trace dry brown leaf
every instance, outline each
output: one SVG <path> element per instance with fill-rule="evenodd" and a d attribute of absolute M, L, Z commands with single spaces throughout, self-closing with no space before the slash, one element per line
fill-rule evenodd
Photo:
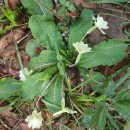
<path fill-rule="evenodd" d="M 11 9 L 13 10 L 17 8 L 17 7 L 20 3 L 20 1 L 18 0 L 8 0 L 8 3 Z"/>
<path fill-rule="evenodd" d="M 8 45 L 12 44 L 14 40 L 17 41 L 17 40 L 20 40 L 24 36 L 24 32 L 19 29 L 15 29 L 12 34 L 12 32 L 9 33 L 0 40 L 0 52 L 3 52 L 4 49 L 5 49 Z M 15 39 L 13 40 L 13 39 Z"/>
<path fill-rule="evenodd" d="M 90 8 L 88 9 L 95 8 L 95 5 L 92 5 L 88 4 L 83 0 L 75 0 L 75 5 L 77 6 L 81 5 L 85 8 Z"/>
<path fill-rule="evenodd" d="M 95 45 L 104 40 L 107 39 L 106 35 L 102 35 L 102 32 L 101 34 L 100 30 L 97 29 L 95 30 L 86 37 L 89 42 L 90 44 L 91 42 L 91 46 Z"/>
<path fill-rule="evenodd" d="M 20 116 L 12 112 L 12 109 L 14 108 L 11 107 L 9 108 L 3 112 L 1 113 L 0 114 L 7 122 L 8 126 L 13 128 L 19 121 L 20 120 Z"/>
<path fill-rule="evenodd" d="M 30 128 L 28 128 L 28 125 L 23 123 L 20 123 L 19 128 L 18 130 L 33 130 Z"/>

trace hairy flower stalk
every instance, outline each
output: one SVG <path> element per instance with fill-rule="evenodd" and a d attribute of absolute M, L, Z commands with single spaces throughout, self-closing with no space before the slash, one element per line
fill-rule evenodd
<path fill-rule="evenodd" d="M 28 127 L 33 129 L 37 128 L 40 129 L 42 125 L 43 118 L 42 117 L 41 112 L 38 113 L 36 109 L 32 112 L 32 114 L 28 116 L 27 117 L 25 120 L 27 123 L 28 121 Z"/>

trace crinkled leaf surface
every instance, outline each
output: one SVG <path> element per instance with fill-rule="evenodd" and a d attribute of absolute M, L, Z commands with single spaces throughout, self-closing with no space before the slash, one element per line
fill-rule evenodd
<path fill-rule="evenodd" d="M 66 0 L 59 0 L 60 4 L 61 3 L 63 7 L 65 7 L 70 11 L 74 12 L 76 9 L 74 5 L 70 2 L 69 2 Z"/>
<path fill-rule="evenodd" d="M 97 127 L 99 129 L 103 129 L 104 125 L 105 127 L 106 122 L 106 118 L 108 111 L 108 107 L 106 103 L 104 102 L 97 102 L 95 105 L 95 109 L 85 109 L 85 113 L 82 119 L 83 125 L 87 128 L 93 128 Z"/>
<path fill-rule="evenodd" d="M 0 82 L 0 99 L 5 99 L 9 97 L 14 93 L 22 89 L 21 85 L 18 83 L 21 83 L 13 78 L 8 78 L 6 79 L 1 79 Z"/>
<path fill-rule="evenodd" d="M 29 64 L 28 68 L 29 66 L 29 69 L 36 68 L 34 67 L 42 66 L 40 68 L 44 69 L 46 66 L 46 64 L 51 63 L 59 62 L 57 60 L 57 56 L 55 51 L 49 50 L 45 50 L 43 51 L 42 51 L 40 55 L 38 57 L 34 57 L 30 60 Z"/>
<path fill-rule="evenodd" d="M 90 122 L 90 127 L 96 127 L 96 126 L 101 129 L 102 128 L 103 130 L 103 128 L 106 124 L 106 118 L 108 110 L 108 107 L 106 103 L 104 102 L 99 102 L 95 104 L 96 109 L 95 113 L 92 118 Z"/>
<path fill-rule="evenodd" d="M 78 64 L 80 68 L 81 67 L 88 68 L 95 67 L 101 65 L 108 65 L 108 66 L 112 65 L 117 62 L 121 61 L 126 55 L 126 48 L 129 46 L 125 44 L 115 40 L 110 40 L 108 41 L 104 41 L 100 43 L 94 47 L 92 48 L 92 52 L 90 52 L 82 54 L 81 58 Z"/>
<path fill-rule="evenodd" d="M 44 102 L 46 105 L 50 113 L 53 114 L 58 111 L 61 110 L 61 102 L 62 96 L 63 80 L 61 76 L 60 75 L 56 77 L 51 84 L 48 89 L 48 91 L 44 98 Z"/>
<path fill-rule="evenodd" d="M 128 90 L 124 92 L 117 96 L 116 97 L 116 98 L 113 105 L 116 111 L 123 117 L 127 119 L 130 119 L 130 90 Z"/>
<path fill-rule="evenodd" d="M 130 0 L 100 0 L 96 2 L 103 3 L 114 3 L 119 2 L 117 3 L 122 2 L 128 2 Z"/>
<path fill-rule="evenodd" d="M 130 130 L 130 121 L 128 121 L 126 125 L 125 123 L 124 130 Z"/>
<path fill-rule="evenodd" d="M 45 16 L 35 15 L 36 16 L 32 16 L 29 21 L 29 26 L 33 35 L 40 45 L 41 45 L 47 48 L 47 49 L 54 50 L 55 50 L 54 44 L 55 42 L 58 46 L 59 47 L 63 48 L 63 46 L 62 37 L 55 24 L 54 21 L 50 21 L 50 20 L 48 21 Z"/>
<path fill-rule="evenodd" d="M 26 53 L 31 57 L 32 57 L 36 56 L 35 49 L 37 47 L 38 47 L 37 41 L 35 39 L 31 39 L 31 40 L 27 42 L 26 49 Z"/>
<path fill-rule="evenodd" d="M 111 80 L 111 83 L 110 81 L 107 87 L 108 88 L 105 88 L 104 94 L 108 96 L 112 96 L 114 93 L 116 89 L 116 85 L 113 80 L 112 82 Z"/>
<path fill-rule="evenodd" d="M 70 27 L 69 34 L 69 42 L 71 47 L 74 42 L 78 42 L 82 39 L 83 35 L 87 32 L 87 30 L 91 28 L 93 23 L 92 15 L 93 15 L 92 11 L 87 9 L 84 9 L 81 14 L 79 19 L 73 23 L 74 24 Z"/>
<path fill-rule="evenodd" d="M 43 81 L 42 79 L 41 81 L 42 76 L 41 73 L 36 73 L 38 74 L 32 75 L 26 80 L 22 86 L 22 91 L 23 99 L 25 100 L 30 101 L 36 96 L 40 93 L 40 91 L 43 86 L 42 87 Z"/>
<path fill-rule="evenodd" d="M 84 113 L 81 121 L 83 126 L 86 128 L 90 128 L 90 122 L 94 114 L 94 110 L 89 108 L 85 109 L 85 112 Z"/>
<path fill-rule="evenodd" d="M 52 19 L 52 14 L 46 9 L 42 6 L 38 4 L 35 0 L 21 0 L 22 5 L 27 9 L 28 13 L 32 14 L 30 15 L 35 15 L 39 14 L 47 16 L 49 19 Z M 49 9 L 52 10 L 53 8 L 53 4 L 52 0 L 40 0 L 41 3 Z"/>
<path fill-rule="evenodd" d="M 54 66 L 51 66 L 45 69 L 42 74 L 42 79 L 45 80 L 49 80 L 52 76 L 54 73 L 58 72 L 58 68 L 57 65 L 52 65 Z"/>

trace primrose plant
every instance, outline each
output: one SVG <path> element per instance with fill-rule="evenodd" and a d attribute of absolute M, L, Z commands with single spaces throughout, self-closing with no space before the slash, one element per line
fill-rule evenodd
<path fill-rule="evenodd" d="M 104 88 L 102 81 L 104 78 L 101 75 L 97 78 L 94 71 L 88 79 L 87 75 L 86 70 L 92 70 L 92 68 L 102 65 L 105 66 L 110 66 L 120 61 L 127 55 L 126 50 L 128 46 L 120 41 L 114 39 L 103 41 L 92 47 L 90 43 L 86 41 L 85 37 L 97 28 L 101 31 L 102 34 L 105 34 L 104 29 L 108 29 L 107 22 L 99 15 L 95 19 L 93 12 L 88 9 L 83 9 L 80 14 L 79 18 L 74 21 L 70 21 L 66 24 L 56 23 L 53 14 L 51 14 L 41 5 L 43 4 L 51 10 L 53 9 L 52 2 L 53 1 L 49 0 L 49 4 L 44 2 L 38 4 L 34 1 L 28 0 L 29 4 L 28 5 L 26 0 L 21 0 L 23 5 L 28 11 L 32 15 L 29 19 L 29 27 L 34 38 L 30 40 L 27 44 L 26 48 L 26 52 L 31 58 L 29 62 L 28 67 L 20 70 L 19 73 L 20 81 L 12 78 L 2 79 L 0 83 L 0 91 L 3 85 L 5 89 L 11 93 L 0 96 L 1 99 L 6 99 L 14 94 L 19 91 L 22 95 L 23 100 L 29 102 L 34 101 L 38 102 L 32 106 L 36 106 L 34 110 L 31 115 L 26 118 L 25 121 L 28 122 L 28 126 L 33 129 L 36 128 L 41 128 L 43 120 L 41 114 L 36 111 L 41 106 L 37 105 L 40 99 L 46 106 L 44 109 L 54 116 L 54 118 L 63 114 L 68 114 L 73 115 L 77 113 L 81 113 L 83 114 L 90 113 L 86 110 L 88 102 L 92 108 L 90 112 L 91 119 L 89 121 L 90 124 L 87 126 L 92 128 L 96 126 L 97 127 L 101 128 L 105 127 L 106 120 L 108 111 L 108 101 L 111 102 L 108 94 L 105 95 L 105 89 L 98 93 L 102 96 L 98 97 L 94 97 L 94 94 L 86 95 L 86 93 L 80 93 L 76 90 L 85 84 L 87 83 L 93 82 L 97 84 L 97 86 Z M 68 74 L 68 69 L 73 69 L 71 68 L 76 68 L 80 74 L 76 74 L 83 78 L 81 80 L 85 82 L 81 86 L 79 82 L 75 87 L 72 83 Z M 44 47 L 44 51 L 43 49 L 38 56 L 35 52 L 35 48 L 40 46 Z M 92 123 L 93 118 L 98 118 L 102 119 L 100 125 L 98 122 Z M 65 37 L 61 34 L 66 31 L 67 27 L 68 32 Z M 31 11 L 31 3 L 35 9 Z M 67 9 L 71 9 L 69 5 L 66 5 Z M 99 90 L 93 90 L 93 93 L 95 93 Z M 67 24 L 71 22 L 71 26 Z M 39 97 L 38 101 L 36 101 L 37 97 Z M 94 113 L 98 113 L 97 117 Z M 102 116 L 99 113 L 103 113 Z M 63 5 L 66 3 L 62 3 Z M 99 77 L 101 77 L 98 81 Z M 12 88 L 8 87 L 11 86 Z"/>
<path fill-rule="evenodd" d="M 81 55 L 81 54 L 89 52 L 91 52 L 91 48 L 89 47 L 88 46 L 88 45 L 83 43 L 82 40 L 89 34 L 97 28 L 103 33 L 101 34 L 105 34 L 105 32 L 101 29 L 106 29 L 110 28 L 106 25 L 109 24 L 105 21 L 104 20 L 102 16 L 101 18 L 98 14 L 97 20 L 93 15 L 94 23 L 95 25 L 91 27 L 83 37 L 80 42 L 73 43 L 73 45 L 78 52 L 79 53 L 76 59 L 75 64 L 71 65 L 71 67 L 75 65 L 79 62 Z"/>

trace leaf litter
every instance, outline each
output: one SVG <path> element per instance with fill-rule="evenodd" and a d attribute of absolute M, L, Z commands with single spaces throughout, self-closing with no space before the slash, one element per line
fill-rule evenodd
<path fill-rule="evenodd" d="M 15 27 L 15 29 L 6 31 L 2 36 L 1 34 L 0 47 L 0 77 L 3 78 L 12 76 L 13 77 L 17 79 L 19 79 L 19 75 L 18 74 L 20 69 L 20 65 L 18 59 L 14 41 L 17 43 L 19 49 L 22 62 L 25 67 L 27 67 L 29 62 L 31 58 L 28 54 L 27 56 L 25 49 L 28 42 L 32 37 L 31 35 L 27 35 L 29 31 L 30 32 L 26 25 L 22 25 L 18 27 Z M 88 4 L 83 0 L 75 0 L 75 6 L 78 8 L 83 8 L 92 9 L 95 14 L 103 13 L 112 14 L 110 15 L 103 15 L 105 20 L 108 21 L 108 25 L 110 29 L 106 31 L 106 35 L 102 35 L 100 31 L 98 29 L 87 36 L 86 35 L 86 40 L 88 40 L 90 44 L 91 47 L 95 46 L 95 45 L 104 40 L 111 39 L 126 39 L 130 37 L 124 33 L 122 32 L 126 29 L 127 29 L 129 33 L 130 27 L 126 24 L 122 25 L 122 23 L 124 23 L 130 20 L 130 14 L 128 13 L 130 6 L 129 4 L 125 7 L 121 5 L 115 6 L 117 5 L 109 4 L 98 4 L 100 5 L 92 4 L 93 5 Z M 15 112 L 13 107 L 11 107 L 2 113 L 0 113 L 0 117 L 2 121 L 0 124 L 0 129 L 14 129 L 14 125 L 19 130 L 31 130 L 23 120 L 23 116 L 20 115 L 19 116 L 19 112 Z M 130 64 L 130 56 L 128 55 L 120 62 L 114 64 L 116 65 L 108 66 L 101 66 L 95 67 L 95 70 L 102 73 L 106 77 L 114 73 L 121 68 L 125 67 L 125 66 Z M 68 68 L 67 71 L 68 76 L 70 80 L 72 86 L 77 86 L 82 79 L 79 75 L 79 72 L 76 67 L 72 68 Z M 22 7 L 19 0 L 8 0 L 8 3 L 11 9 L 14 10 L 19 7 Z M 69 126 L 69 128 L 73 130 L 73 123 L 74 117 L 68 117 L 69 123 L 66 119 L 65 115 L 60 119 L 62 119 L 64 123 L 64 125 Z M 62 16 L 63 18 L 64 19 L 69 16 L 73 22 L 74 21 L 79 17 L 79 12 L 76 12 L 72 13 L 70 12 Z M 22 10 L 22 12 L 26 12 L 26 16 L 22 15 L 16 22 L 20 24 L 23 24 L 28 21 L 29 15 L 26 11 L 27 10 Z M 61 123 L 56 121 L 51 122 L 54 124 L 54 129 L 56 129 L 60 127 Z M 115 76 L 115 81 L 119 79 L 125 75 L 125 74 L 130 71 L 128 70 L 121 74 L 116 77 Z M 50 114 L 46 113 L 45 112 L 43 116 L 45 119 L 47 115 L 50 119 L 52 118 Z M 36 50 L 38 55 L 41 51 L 44 48 L 40 47 Z M 28 115 L 25 113 L 29 113 L 29 109 L 27 112 L 23 109 L 23 115 Z M 84 127 L 80 126 L 74 129 L 79 130 L 84 129 L 82 128 Z M 56 5 L 54 9 L 54 10 L 57 15 L 58 10 Z M 26 106 L 24 103 L 21 107 L 21 108 Z M 91 89 L 86 90 L 91 92 Z M 57 22 L 59 19 L 55 18 Z M 40 107 L 44 109 L 45 106 Z M 49 130 L 46 127 L 45 130 Z M 81 89 L 81 94 L 83 90 Z M 3 121 L 4 123 L 6 125 L 3 125 Z M 1 16 L 3 14 L 1 13 L 0 13 Z M 6 25 L 2 25 L 2 26 L 6 26 L 7 24 Z M 129 48 L 127 51 L 129 52 Z M 17 15 L 16 18 L 17 20 Z"/>

